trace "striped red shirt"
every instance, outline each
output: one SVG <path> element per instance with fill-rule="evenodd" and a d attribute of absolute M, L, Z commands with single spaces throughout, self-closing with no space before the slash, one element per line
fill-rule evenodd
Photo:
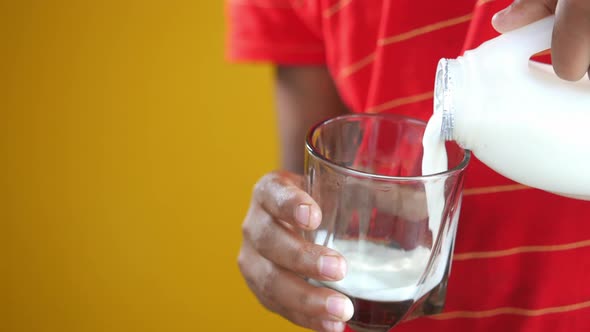
<path fill-rule="evenodd" d="M 231 25 L 228 51 L 230 59 L 298 65 L 320 64 L 328 67 L 343 99 L 353 112 L 386 112 L 402 114 L 427 120 L 432 111 L 433 80 L 437 62 L 441 57 L 453 58 L 497 35 L 490 24 L 491 16 L 511 3 L 504 0 L 463 0 L 441 1 L 391 0 L 230 0 L 227 7 Z M 491 170 L 474 158 L 467 171 L 463 203 L 445 309 L 442 314 L 401 323 L 395 330 L 399 332 L 410 331 L 590 331 L 590 203 L 561 197 L 517 184 Z M 544 55 L 542 60 L 549 60 L 549 55 Z"/>

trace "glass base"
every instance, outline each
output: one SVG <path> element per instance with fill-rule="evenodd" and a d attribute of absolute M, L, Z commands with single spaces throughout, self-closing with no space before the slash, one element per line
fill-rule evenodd
<path fill-rule="evenodd" d="M 353 331 L 358 332 L 386 332 L 388 331 L 392 328 L 388 326 L 372 325 L 368 325 L 356 323 L 348 323 L 348 325 Z"/>

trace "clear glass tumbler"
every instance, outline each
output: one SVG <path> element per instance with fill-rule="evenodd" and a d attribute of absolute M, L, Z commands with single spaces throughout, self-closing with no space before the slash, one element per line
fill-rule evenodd
<path fill-rule="evenodd" d="M 322 209 L 323 217 L 321 225 L 316 231 L 304 233 L 306 240 L 338 250 L 347 259 L 348 273 L 343 280 L 336 282 L 309 281 L 314 284 L 332 288 L 348 296 L 354 304 L 355 312 L 348 324 L 354 331 L 387 331 L 400 321 L 408 318 L 439 313 L 443 308 L 462 196 L 463 175 L 471 154 L 450 141 L 446 143 L 449 170 L 438 174 L 423 175 L 421 169 L 423 151 L 422 139 L 426 126 L 424 122 L 401 116 L 387 115 L 351 114 L 324 121 L 311 129 L 306 140 L 306 190 L 317 202 Z"/>

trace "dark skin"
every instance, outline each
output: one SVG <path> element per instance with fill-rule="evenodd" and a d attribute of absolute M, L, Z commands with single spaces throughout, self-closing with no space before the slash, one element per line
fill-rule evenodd
<path fill-rule="evenodd" d="M 500 32 L 504 33 L 535 21 L 554 13 L 556 21 L 553 33 L 552 46 L 552 61 L 556 74 L 564 80 L 577 81 L 589 72 L 590 62 L 590 0 L 518 0 L 506 9 L 496 14 L 492 22 L 493 26 Z"/>
<path fill-rule="evenodd" d="M 242 226 L 243 241 L 238 260 L 240 270 L 253 293 L 266 308 L 303 327 L 319 331 L 343 331 L 344 322 L 351 318 L 353 310 L 351 302 L 343 295 L 330 289 L 313 287 L 304 280 L 303 276 L 321 280 L 338 280 L 344 277 L 346 270 L 346 261 L 336 251 L 304 241 L 295 230 L 312 230 L 321 223 L 321 212 L 317 204 L 301 188 L 302 180 L 304 137 L 310 126 L 323 119 L 343 114 L 348 111 L 341 99 L 327 69 L 323 67 L 278 67 L 275 73 L 275 86 L 281 146 L 281 170 L 266 175 L 255 185 L 250 207 Z M 552 46 L 552 57 L 556 74 L 564 80 L 578 80 L 586 74 L 590 65 L 590 0 L 520 0 L 496 15 L 492 23 L 499 32 L 506 32 L 555 13 L 556 17 Z"/>
<path fill-rule="evenodd" d="M 282 153 L 280 158 L 283 170 L 264 175 L 255 186 L 250 208 L 242 227 L 244 239 L 238 259 L 240 269 L 249 287 L 265 307 L 298 325 L 320 331 L 341 331 L 344 327 L 343 322 L 352 317 L 352 303 L 343 295 L 327 288 L 317 288 L 307 283 L 301 276 L 307 276 L 319 280 L 338 280 L 344 277 L 346 268 L 344 259 L 336 252 L 327 248 L 306 242 L 295 232 L 295 228 L 308 230 L 316 228 L 321 223 L 321 210 L 311 197 L 301 189 L 303 166 L 304 138 L 309 127 L 323 119 L 336 116 L 347 112 L 325 67 L 278 67 L 275 74 L 275 86 Z"/>

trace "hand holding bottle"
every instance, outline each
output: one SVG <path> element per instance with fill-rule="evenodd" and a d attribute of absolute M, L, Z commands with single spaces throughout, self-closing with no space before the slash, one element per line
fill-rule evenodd
<path fill-rule="evenodd" d="M 529 24 L 550 15 L 555 13 L 555 26 L 553 31 L 552 48 L 552 61 L 556 73 L 561 79 L 576 81 L 583 77 L 587 72 L 590 78 L 590 1 L 586 0 L 515 0 L 510 6 L 496 14 L 492 21 L 494 28 L 500 32 L 504 33 Z"/>

